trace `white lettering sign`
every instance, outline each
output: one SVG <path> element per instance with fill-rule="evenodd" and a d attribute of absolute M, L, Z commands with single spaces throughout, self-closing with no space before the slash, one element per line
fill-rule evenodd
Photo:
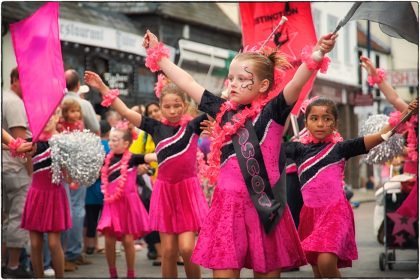
<path fill-rule="evenodd" d="M 60 33 L 60 39 L 63 41 L 67 41 L 87 45 L 113 49 L 142 56 L 146 56 L 145 50 L 142 46 L 143 41 L 143 37 L 135 34 L 125 32 L 111 28 L 94 25 L 63 19 L 59 19 Z M 170 59 L 174 62 L 175 54 L 175 48 L 167 46 L 170 50 Z"/>

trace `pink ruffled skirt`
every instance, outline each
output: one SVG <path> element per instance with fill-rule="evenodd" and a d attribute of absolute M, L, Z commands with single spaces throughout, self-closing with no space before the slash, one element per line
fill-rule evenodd
<path fill-rule="evenodd" d="M 51 184 L 51 177 L 46 173 L 51 171 L 49 170 L 37 172 L 33 176 L 32 184 L 28 192 L 22 217 L 21 226 L 23 228 L 30 231 L 45 232 L 57 232 L 64 231 L 72 227 L 72 223 L 67 195 L 62 184 Z"/>
<path fill-rule="evenodd" d="M 286 207 L 282 217 L 274 230 L 266 234 L 260 221 L 256 210 L 247 192 L 228 190 L 217 187 L 214 193 L 212 205 L 209 213 L 199 235 L 196 247 L 192 256 L 192 262 L 211 269 L 240 269 L 244 267 L 261 273 L 265 273 L 283 268 L 299 267 L 306 264 L 305 256 L 288 207 Z"/>
<path fill-rule="evenodd" d="M 312 207 L 303 206 L 300 216 L 299 234 L 308 262 L 312 265 L 316 265 L 318 254 L 322 252 L 329 252 L 338 255 L 338 268 L 352 267 L 352 260 L 358 259 L 358 254 L 355 239 L 355 231 L 353 211 L 349 202 L 345 198 L 343 194 L 338 201 L 330 205 L 316 208 Z"/>
<path fill-rule="evenodd" d="M 208 206 L 201 186 L 197 177 L 191 177 L 175 183 L 162 180 L 158 178 L 154 185 L 150 205 L 149 218 L 151 229 L 157 231 L 165 233 L 177 234 L 190 231 L 197 232 L 200 230 L 202 223 L 208 212 Z"/>

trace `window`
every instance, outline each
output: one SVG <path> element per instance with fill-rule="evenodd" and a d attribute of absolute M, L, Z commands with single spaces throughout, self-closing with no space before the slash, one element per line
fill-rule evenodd
<path fill-rule="evenodd" d="M 331 31 L 330 32 L 334 31 L 337 26 L 338 22 L 338 18 L 337 17 L 332 15 L 328 15 L 327 20 L 327 30 Z M 338 45 L 337 42 L 335 46 L 333 49 L 329 54 L 330 57 L 332 61 L 337 61 L 338 59 Z"/>
<path fill-rule="evenodd" d="M 321 33 L 322 33 L 321 26 L 321 11 L 315 8 L 312 9 L 313 22 L 316 33 L 317 38 L 319 38 Z"/>
<path fill-rule="evenodd" d="M 351 60 L 352 49 L 350 35 L 351 37 L 350 29 L 349 25 L 345 25 L 344 28 L 343 32 L 341 32 L 344 37 L 344 62 L 349 65 L 352 61 Z"/>

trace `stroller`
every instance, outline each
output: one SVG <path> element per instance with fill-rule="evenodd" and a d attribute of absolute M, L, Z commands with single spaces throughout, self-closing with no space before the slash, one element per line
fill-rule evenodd
<path fill-rule="evenodd" d="M 414 177 L 410 175 L 402 174 L 393 177 L 380 188 L 375 194 L 376 200 L 376 204 L 374 212 L 374 227 L 376 236 L 379 243 L 384 245 L 384 252 L 379 255 L 379 267 L 383 272 L 387 267 L 392 270 L 395 263 L 418 263 L 418 260 L 396 260 L 396 249 L 404 250 L 407 249 L 416 249 L 418 254 L 418 220 L 414 218 L 399 215 L 396 211 L 408 195 L 408 193 L 401 190 L 403 184 Z"/>

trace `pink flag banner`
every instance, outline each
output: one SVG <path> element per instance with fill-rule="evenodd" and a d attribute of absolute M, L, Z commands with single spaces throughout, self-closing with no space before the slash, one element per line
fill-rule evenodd
<path fill-rule="evenodd" d="M 37 141 L 46 124 L 64 96 L 66 85 L 64 75 L 64 69 L 59 34 L 59 26 L 58 22 L 59 8 L 59 2 L 53 2 L 45 4 L 41 7 L 32 15 L 16 23 L 10 25 L 11 34 L 18 67 L 20 84 L 22 91 L 22 95 L 30 127 L 33 137 L 33 142 Z"/>

